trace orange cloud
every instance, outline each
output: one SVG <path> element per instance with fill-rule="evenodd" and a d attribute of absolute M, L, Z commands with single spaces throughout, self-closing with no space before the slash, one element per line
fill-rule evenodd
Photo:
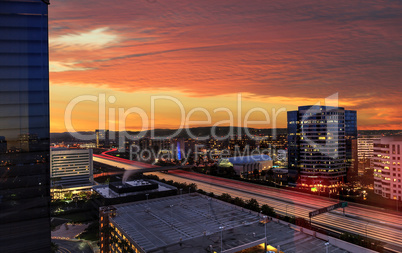
<path fill-rule="evenodd" d="M 252 4 L 242 1 L 200 1 L 196 2 L 180 1 L 171 2 L 159 1 L 120 1 L 118 5 L 113 5 L 108 2 L 71 0 L 52 3 L 50 10 L 51 82 L 59 87 L 64 85 L 77 86 L 82 93 L 103 89 L 130 94 L 141 92 L 149 94 L 160 92 L 180 94 L 181 99 L 201 98 L 219 106 L 221 97 L 240 92 L 247 94 L 248 100 L 263 105 L 270 103 L 294 109 L 299 105 L 311 104 L 339 91 L 341 106 L 358 110 L 360 129 L 402 128 L 402 120 L 400 114 L 402 89 L 401 54 L 402 50 L 400 29 L 402 4 L 394 1 L 379 2 L 375 1 L 338 3 L 310 1 L 282 1 L 274 4 L 256 0 Z M 161 117 L 160 125 L 174 127 L 167 118 Z M 84 114 L 92 114 L 89 110 L 82 109 Z M 281 126 L 285 126 L 286 118 L 282 118 Z M 150 102 L 144 100 L 142 107 Z M 205 104 L 200 99 L 196 103 Z"/>

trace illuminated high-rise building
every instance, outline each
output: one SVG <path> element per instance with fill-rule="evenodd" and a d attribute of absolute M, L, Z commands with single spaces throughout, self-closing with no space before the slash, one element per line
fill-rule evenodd
<path fill-rule="evenodd" d="M 288 160 L 289 176 L 298 187 L 305 188 L 313 188 L 319 191 L 334 191 L 346 178 L 347 169 L 351 167 L 357 154 L 352 148 L 357 146 L 353 144 L 357 136 L 356 117 L 356 111 L 348 111 L 341 107 L 319 106 L 300 106 L 297 111 L 292 111 L 288 112 Z"/>
<path fill-rule="evenodd" d="M 381 195 L 385 198 L 393 199 L 401 201 L 402 199 L 402 165 L 401 167 L 402 159 L 402 136 L 388 136 L 386 137 L 381 137 L 380 139 L 374 140 L 374 152 L 372 160 L 372 165 L 374 169 L 374 193 Z"/>
<path fill-rule="evenodd" d="M 375 141 L 380 139 L 380 136 L 359 136 L 358 139 L 358 159 L 360 160 L 369 159 L 373 156 L 373 152 L 374 142 Z"/>
<path fill-rule="evenodd" d="M 99 148 L 108 148 L 110 146 L 109 137 L 109 130 L 95 130 L 96 142 L 96 147 Z"/>
<path fill-rule="evenodd" d="M 68 188 L 81 187 L 88 186 L 93 184 L 93 154 L 92 149 L 66 149 L 60 148 L 58 149 L 52 149 L 50 153 L 50 159 L 51 187 L 57 187 Z"/>
<path fill-rule="evenodd" d="M 1 177 L 0 190 L 0 252 L 50 252 L 51 238 L 50 230 L 49 145 L 49 89 L 48 46 L 48 1 L 40 0 L 19 0 L 17 1 L 0 1 L 0 147 L 0 173 Z"/>

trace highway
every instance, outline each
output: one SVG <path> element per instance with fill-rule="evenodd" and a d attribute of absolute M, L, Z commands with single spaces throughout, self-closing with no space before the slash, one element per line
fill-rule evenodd
<path fill-rule="evenodd" d="M 245 199 L 255 198 L 261 204 L 267 204 L 273 207 L 277 213 L 309 219 L 308 213 L 316 209 L 332 205 L 338 202 L 332 199 L 281 189 L 259 185 L 206 175 L 196 173 L 181 171 L 171 171 L 167 173 L 156 172 L 148 173 L 156 175 L 160 178 L 184 183 L 196 183 L 199 189 L 219 195 L 223 193 L 227 193 L 234 197 L 239 197 Z M 362 235 L 360 236 L 376 239 L 386 243 L 385 247 L 396 252 L 402 252 L 402 215 L 388 213 L 386 210 L 362 205 L 347 203 L 350 205 L 346 209 L 346 215 L 343 216 L 342 209 L 335 210 L 328 213 L 321 214 L 312 218 L 312 223 L 317 226 L 336 232 L 350 232 Z M 157 166 L 127 160 L 114 157 L 109 160 L 110 164 L 117 162 L 130 165 L 129 169 L 134 170 L 143 166 L 149 168 Z M 105 164 L 110 157 L 102 157 Z"/>
<path fill-rule="evenodd" d="M 107 164 L 111 166 L 115 166 L 127 170 L 138 170 L 144 168 L 158 168 L 158 166 L 153 165 L 135 161 L 132 161 L 107 154 L 109 153 L 117 151 L 117 149 L 112 149 L 98 154 L 93 154 L 93 161 L 102 163 Z"/>

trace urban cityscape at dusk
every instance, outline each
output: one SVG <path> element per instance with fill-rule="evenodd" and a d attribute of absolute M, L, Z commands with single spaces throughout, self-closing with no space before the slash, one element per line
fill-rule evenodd
<path fill-rule="evenodd" d="M 402 252 L 402 117 L 400 111 L 402 107 L 402 2 L 388 0 L 382 1 L 248 1 L 172 1 L 150 0 L 123 1 L 31 0 L 0 0 L 0 252 L 105 253 L 164 253 L 223 252 L 227 253 L 354 252 Z"/>

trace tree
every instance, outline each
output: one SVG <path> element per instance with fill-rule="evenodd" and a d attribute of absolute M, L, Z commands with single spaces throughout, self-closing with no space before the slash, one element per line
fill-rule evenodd
<path fill-rule="evenodd" d="M 206 192 L 204 190 L 200 189 L 198 189 L 197 192 L 201 194 L 206 195 Z"/>
<path fill-rule="evenodd" d="M 59 248 L 59 245 L 53 242 L 51 242 L 51 253 L 55 253 L 58 252 Z"/>
<path fill-rule="evenodd" d="M 249 209 L 253 211 L 259 212 L 260 210 L 259 204 L 257 200 L 253 198 L 251 199 L 246 201 L 245 208 Z"/>
<path fill-rule="evenodd" d="M 188 186 L 188 188 L 192 191 L 190 192 L 195 192 L 197 189 L 197 185 L 194 183 L 190 183 Z"/>
<path fill-rule="evenodd" d="M 254 169 L 253 172 L 254 179 L 255 178 L 257 178 L 260 174 L 260 173 L 258 169 Z"/>
<path fill-rule="evenodd" d="M 236 175 L 236 173 L 233 166 L 231 166 L 226 169 L 226 174 L 230 177 L 232 177 Z"/>
<path fill-rule="evenodd" d="M 221 200 L 227 202 L 231 202 L 233 200 L 231 196 L 232 195 L 226 194 L 228 193 L 224 193 L 218 198 Z"/>
<path fill-rule="evenodd" d="M 239 206 L 244 207 L 245 205 L 245 204 L 244 200 L 238 197 L 237 197 L 233 199 L 233 204 Z"/>
<path fill-rule="evenodd" d="M 272 169 L 271 169 L 267 171 L 265 176 L 267 181 L 273 182 L 274 180 L 274 174 Z"/>
<path fill-rule="evenodd" d="M 308 220 L 305 219 L 300 217 L 296 217 L 295 220 L 295 225 L 302 227 L 304 227 L 310 229 L 311 227 L 311 226 Z"/>
<path fill-rule="evenodd" d="M 64 198 L 68 200 L 71 200 L 73 195 L 71 191 L 68 192 L 64 194 Z"/>
<path fill-rule="evenodd" d="M 267 215 L 272 217 L 276 216 L 276 214 L 273 207 L 271 207 L 266 204 L 265 204 L 261 206 L 261 210 L 264 215 Z"/>

